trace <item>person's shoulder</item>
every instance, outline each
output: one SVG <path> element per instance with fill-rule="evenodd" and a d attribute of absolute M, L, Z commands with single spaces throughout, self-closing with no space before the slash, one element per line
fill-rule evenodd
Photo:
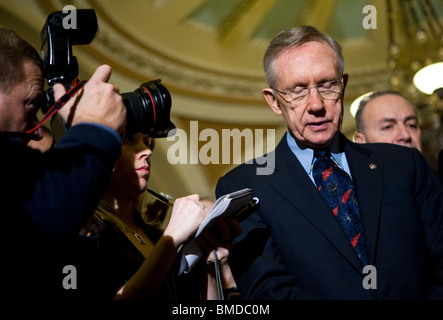
<path fill-rule="evenodd" d="M 287 161 L 287 156 L 292 154 L 286 141 L 286 136 L 283 137 L 275 148 L 267 153 L 249 160 L 233 168 L 226 173 L 224 177 L 232 178 L 236 176 L 241 177 L 244 179 L 261 177 L 265 177 L 271 175 L 276 171 L 277 167 L 277 162 L 281 163 Z"/>
<path fill-rule="evenodd" d="M 411 156 L 415 153 L 421 153 L 415 148 L 407 147 L 394 144 L 390 143 L 369 143 L 361 144 L 353 143 L 352 145 L 358 150 L 366 152 L 373 156 L 377 156 L 382 158 L 387 157 L 387 158 L 396 157 L 403 155 Z"/>
<path fill-rule="evenodd" d="M 267 175 L 267 171 L 273 171 L 275 166 L 275 161 L 269 161 L 275 158 L 275 151 L 274 151 L 256 158 L 250 160 L 238 165 L 227 172 L 224 176 L 229 177 L 239 176 L 244 178 Z"/>
<path fill-rule="evenodd" d="M 419 168 L 421 169 L 430 167 L 423 154 L 418 149 L 389 143 L 369 143 L 365 144 L 352 144 L 356 150 L 367 154 L 368 159 L 384 166 L 386 170 L 394 172 L 401 171 L 405 173 L 411 170 L 415 171 Z M 353 157 L 348 152 L 346 157 Z"/>

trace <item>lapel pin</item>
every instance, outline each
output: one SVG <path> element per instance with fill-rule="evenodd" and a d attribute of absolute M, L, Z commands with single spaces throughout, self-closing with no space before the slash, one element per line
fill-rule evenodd
<path fill-rule="evenodd" d="M 370 169 L 373 170 L 377 168 L 377 165 L 373 163 L 370 163 L 369 166 Z"/>

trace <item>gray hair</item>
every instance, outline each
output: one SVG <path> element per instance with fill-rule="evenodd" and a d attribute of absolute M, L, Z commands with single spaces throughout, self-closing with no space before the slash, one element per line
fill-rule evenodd
<path fill-rule="evenodd" d="M 394 90 L 384 90 L 380 91 L 376 91 L 366 95 L 360 102 L 358 106 L 357 111 L 355 115 L 356 127 L 357 132 L 363 132 L 364 128 L 364 124 L 362 120 L 362 117 L 363 111 L 365 107 L 369 102 L 378 97 L 385 95 L 395 95 L 400 97 L 406 100 L 410 103 L 414 110 L 416 115 L 417 115 L 417 109 L 414 103 L 399 92 Z"/>
<path fill-rule="evenodd" d="M 332 37 L 325 33 L 323 33 L 311 26 L 303 25 L 281 31 L 276 35 L 269 45 L 265 53 L 263 60 L 264 69 L 268 85 L 272 88 L 277 88 L 277 76 L 274 70 L 274 62 L 279 53 L 287 49 L 299 47 L 306 43 L 314 41 L 315 42 L 320 42 L 328 44 L 337 56 L 337 65 L 340 75 L 343 75 L 344 69 L 344 60 L 341 47 Z"/>

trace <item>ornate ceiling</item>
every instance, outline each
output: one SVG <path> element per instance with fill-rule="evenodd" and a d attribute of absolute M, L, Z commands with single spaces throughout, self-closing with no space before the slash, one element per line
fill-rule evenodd
<path fill-rule="evenodd" d="M 153 189 L 169 193 L 175 197 L 193 193 L 212 196 L 217 178 L 235 165 L 233 158 L 223 164 L 222 153 L 223 132 L 235 130 L 254 133 L 255 142 L 261 144 L 258 133 L 263 131 L 265 143 L 267 130 L 275 130 L 276 144 L 285 130 L 281 118 L 274 115 L 262 98 L 261 89 L 267 86 L 262 68 L 262 58 L 268 43 L 278 31 L 295 25 L 310 24 L 330 34 L 342 44 L 346 64 L 345 71 L 350 74 L 346 95 L 343 132 L 351 138 L 354 130 L 354 121 L 349 112 L 349 105 L 357 97 L 369 91 L 392 88 L 393 68 L 388 66 L 390 40 L 387 7 L 388 0 L 137 0 L 83 0 L 73 1 L 51 0 L 0 0 L 0 24 L 15 30 L 39 50 L 41 45 L 39 34 L 48 14 L 70 4 L 78 8 L 94 8 L 98 17 L 99 33 L 91 45 L 74 47 L 74 55 L 78 57 L 81 77 L 88 78 L 99 64 L 106 63 L 113 67 L 112 82 L 118 85 L 121 92 L 132 91 L 145 81 L 160 78 L 172 95 L 172 121 L 187 134 L 187 141 L 183 141 L 188 152 L 186 164 L 172 165 L 167 153 L 177 141 L 158 140 L 153 159 L 154 170 L 150 183 Z M 219 147 L 212 156 L 213 161 L 206 165 L 200 156 L 209 140 L 201 135 L 204 131 L 207 135 L 218 133 Z M 375 29 L 365 29 L 363 22 L 369 13 L 363 9 L 370 4 L 376 9 L 376 20 L 370 20 Z M 440 19 L 443 15 L 443 0 L 429 0 Z M 261 153 L 257 145 L 247 145 L 244 149 L 254 155 Z M 397 15 L 396 25 L 403 22 Z M 435 37 L 428 41 L 442 41 Z M 412 92 L 416 98 L 420 98 L 418 93 Z M 193 156 L 198 158 L 192 163 Z"/>

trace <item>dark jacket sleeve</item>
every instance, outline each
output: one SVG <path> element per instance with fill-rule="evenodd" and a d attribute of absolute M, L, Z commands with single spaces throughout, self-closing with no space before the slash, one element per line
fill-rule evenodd
<path fill-rule="evenodd" d="M 235 239 L 235 245 L 231 252 L 229 259 L 230 265 L 237 285 L 243 299 L 248 300 L 276 300 L 299 299 L 319 299 L 307 291 L 302 289 L 295 283 L 293 278 L 286 270 L 283 260 L 274 243 L 271 234 L 271 227 L 264 217 L 266 209 L 263 210 L 259 209 L 241 222 L 242 230 L 242 234 Z M 255 196 L 260 194 L 260 202 L 269 200 L 262 197 L 266 193 L 261 190 L 259 184 L 244 182 L 245 181 L 251 181 L 244 176 L 250 177 L 243 172 L 234 176 L 229 174 L 219 179 L 216 188 L 216 197 L 246 187 L 252 187 Z"/>
<path fill-rule="evenodd" d="M 422 154 L 416 150 L 414 151 L 416 166 L 416 180 L 415 189 L 417 206 L 419 209 L 419 214 L 424 232 L 429 258 L 428 259 L 429 269 L 425 276 L 428 285 L 427 294 L 427 299 L 443 299 L 443 189 L 441 184 L 431 170 Z"/>
<path fill-rule="evenodd" d="M 90 124 L 79 124 L 68 130 L 56 147 L 44 153 L 26 147 L 16 142 L 10 141 L 2 145 L 4 153 L 0 163 L 0 169 L 3 173 L 5 190 L 0 197 L 11 215 L 10 218 L 14 219 L 14 215 L 24 215 L 26 220 L 31 220 L 40 234 L 46 237 L 57 237 L 76 233 L 93 211 L 107 186 L 112 169 L 120 154 L 121 148 L 121 140 L 116 133 L 98 126 Z"/>

